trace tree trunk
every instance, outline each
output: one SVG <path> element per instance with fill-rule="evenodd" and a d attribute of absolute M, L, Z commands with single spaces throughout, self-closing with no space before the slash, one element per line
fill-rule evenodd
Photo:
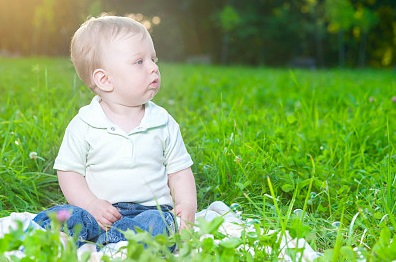
<path fill-rule="evenodd" d="M 315 37 L 316 55 L 317 65 L 318 67 L 322 67 L 324 63 L 323 58 L 323 50 L 322 37 L 321 30 L 317 25 L 315 28 Z"/>
<path fill-rule="evenodd" d="M 225 65 L 228 64 L 229 48 L 229 35 L 228 33 L 224 33 L 222 40 L 222 45 L 221 60 L 221 64 Z"/>
<path fill-rule="evenodd" d="M 342 30 L 341 29 L 338 33 L 338 42 L 339 60 L 339 65 L 340 67 L 344 67 L 345 65 L 345 53 L 344 36 L 344 31 Z"/>
<path fill-rule="evenodd" d="M 359 54 L 359 62 L 358 60 L 359 67 L 365 67 L 365 59 L 366 53 L 365 55 L 366 50 L 367 38 L 368 40 L 367 33 L 363 31 L 360 43 Z"/>

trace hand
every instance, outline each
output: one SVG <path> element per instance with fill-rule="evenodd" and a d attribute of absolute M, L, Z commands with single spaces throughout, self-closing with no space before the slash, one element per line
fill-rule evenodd
<path fill-rule="evenodd" d="M 113 223 L 120 219 L 122 216 L 116 208 L 109 202 L 108 201 L 95 198 L 89 204 L 87 210 L 95 219 L 98 223 L 101 228 L 106 231 L 110 227 L 114 224 Z"/>
<path fill-rule="evenodd" d="M 174 209 L 174 214 L 179 217 L 180 217 L 180 226 L 179 231 L 185 228 L 192 228 L 195 222 L 195 216 L 196 210 L 195 206 L 187 205 L 189 204 L 179 203 L 181 204 L 177 204 Z"/>
<path fill-rule="evenodd" d="M 195 215 L 197 207 L 197 201 L 195 183 L 193 174 L 191 168 L 188 168 L 175 173 L 173 173 L 168 175 L 168 183 L 171 190 L 171 194 L 173 198 L 175 203 L 174 214 L 180 218 L 180 227 L 179 231 L 185 228 L 190 228 L 194 225 L 195 221 Z"/>

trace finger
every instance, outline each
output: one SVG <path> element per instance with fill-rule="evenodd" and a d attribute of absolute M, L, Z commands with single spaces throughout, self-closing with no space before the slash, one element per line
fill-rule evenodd
<path fill-rule="evenodd" d="M 181 229 L 182 231 L 185 227 L 184 223 L 181 222 L 180 225 L 179 230 L 179 234 L 181 231 Z"/>
<path fill-rule="evenodd" d="M 190 228 L 193 226 L 193 222 L 190 221 L 194 221 L 190 219 L 192 218 L 187 216 L 182 216 L 181 219 L 181 224 L 183 224 L 183 228 L 189 229 Z"/>
<path fill-rule="evenodd" d="M 110 227 L 107 225 L 101 224 L 103 223 L 98 222 L 99 226 L 105 231 L 107 232 L 108 231 Z"/>
<path fill-rule="evenodd" d="M 113 206 L 112 205 L 110 209 L 109 210 L 109 211 L 117 220 L 121 218 L 122 216 L 118 209 Z"/>
<path fill-rule="evenodd" d="M 186 222 L 184 218 L 182 217 L 180 217 L 180 224 L 179 231 L 185 228 L 186 228 Z"/>
<path fill-rule="evenodd" d="M 113 222 L 112 222 L 105 217 L 103 217 L 97 222 L 101 224 L 105 227 L 110 228 L 113 224 Z"/>
<path fill-rule="evenodd" d="M 112 212 L 107 211 L 104 215 L 104 218 L 111 222 L 112 223 L 113 223 L 119 220 L 122 217 L 120 217 L 116 214 L 110 213 Z"/>

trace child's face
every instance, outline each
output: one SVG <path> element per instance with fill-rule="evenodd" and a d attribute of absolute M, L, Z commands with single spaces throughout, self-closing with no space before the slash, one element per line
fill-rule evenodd
<path fill-rule="evenodd" d="M 113 87 L 110 100 L 114 103 L 126 106 L 138 106 L 143 104 L 152 99 L 156 95 L 160 88 L 160 74 L 159 69 L 156 63 L 157 59 L 156 54 L 152 40 L 148 33 L 143 39 L 141 34 L 136 35 L 128 35 L 111 42 L 107 48 L 103 58 L 104 66 Z"/>

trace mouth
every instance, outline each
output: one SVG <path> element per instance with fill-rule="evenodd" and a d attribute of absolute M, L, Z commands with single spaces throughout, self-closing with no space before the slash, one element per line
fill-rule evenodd
<path fill-rule="evenodd" d="M 160 78 L 157 78 L 153 80 L 149 85 L 153 87 L 159 87 L 160 82 L 159 79 Z"/>

